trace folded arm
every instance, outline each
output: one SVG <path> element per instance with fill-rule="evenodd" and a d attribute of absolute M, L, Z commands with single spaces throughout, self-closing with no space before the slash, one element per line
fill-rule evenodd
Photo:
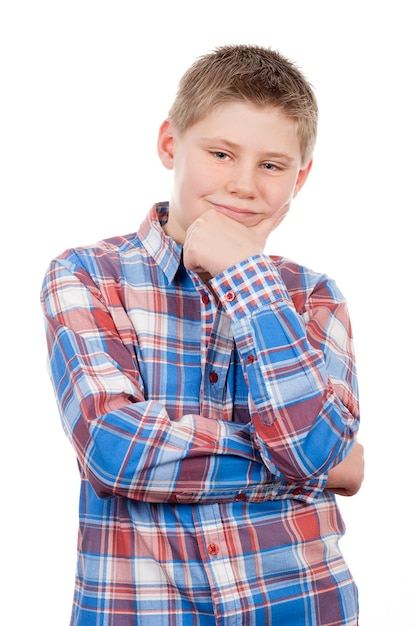
<path fill-rule="evenodd" d="M 129 337 L 121 338 L 103 297 L 89 274 L 73 260 L 61 259 L 52 263 L 43 285 L 42 300 L 46 324 L 51 376 L 64 428 L 76 451 L 80 466 L 99 496 L 119 495 L 139 500 L 184 502 L 232 500 L 243 492 L 248 500 L 276 499 L 292 493 L 298 487 L 274 475 L 265 465 L 257 447 L 253 444 L 249 425 L 209 419 L 199 415 L 186 415 L 173 422 L 161 404 L 145 397 L 137 359 L 128 347 Z M 304 485 L 306 501 L 323 489 L 326 477 L 316 477 Z"/>

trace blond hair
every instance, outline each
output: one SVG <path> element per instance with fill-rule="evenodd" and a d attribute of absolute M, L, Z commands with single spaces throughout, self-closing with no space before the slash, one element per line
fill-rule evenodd
<path fill-rule="evenodd" d="M 181 78 L 175 100 L 169 112 L 169 118 L 181 134 L 212 111 L 217 106 L 230 102 L 243 101 L 259 106 L 274 106 L 296 122 L 302 160 L 305 165 L 312 157 L 317 134 L 318 110 L 316 99 L 311 86 L 302 73 L 294 64 L 278 52 L 268 48 L 250 45 L 226 45 L 198 58 Z"/>

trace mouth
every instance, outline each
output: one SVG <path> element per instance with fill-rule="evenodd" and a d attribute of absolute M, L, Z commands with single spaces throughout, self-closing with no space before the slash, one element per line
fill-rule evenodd
<path fill-rule="evenodd" d="M 257 216 L 256 212 L 244 208 L 238 207 L 234 207 L 234 206 L 211 203 L 214 209 L 233 219 L 238 220 L 243 220 L 252 219 Z"/>

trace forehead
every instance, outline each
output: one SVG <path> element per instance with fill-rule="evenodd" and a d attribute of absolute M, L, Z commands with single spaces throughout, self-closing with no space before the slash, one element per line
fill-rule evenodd
<path fill-rule="evenodd" d="M 288 116 L 278 107 L 270 106 L 258 106 L 244 102 L 230 102 L 218 105 L 212 109 L 203 117 L 190 127 L 185 133 L 198 140 L 205 141 L 217 139 L 244 147 L 251 147 L 257 150 L 272 152 L 285 147 L 287 152 L 300 153 L 300 144 L 296 121 Z"/>

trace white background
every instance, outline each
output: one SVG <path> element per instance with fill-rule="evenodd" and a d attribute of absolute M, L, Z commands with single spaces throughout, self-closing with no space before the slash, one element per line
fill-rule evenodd
<path fill-rule="evenodd" d="M 253 43 L 275 47 L 299 64 L 315 87 L 321 110 L 319 139 L 312 174 L 289 215 L 270 241 L 270 250 L 333 276 L 347 297 L 353 324 L 360 381 L 362 412 L 361 439 L 366 446 L 367 476 L 360 495 L 340 501 L 348 531 L 341 545 L 361 591 L 361 626 L 416 626 L 416 559 L 415 482 L 416 411 L 414 401 L 416 364 L 415 227 L 411 220 L 416 211 L 414 188 L 416 137 L 415 65 L 416 51 L 412 1 L 381 2 L 213 0 L 209 3 L 180 1 L 8 1 L 0 7 L 0 89 L 2 329 L 1 377 L 2 591 L 0 622 L 4 624 L 53 626 L 68 625 L 74 579 L 78 497 L 78 477 L 74 455 L 61 428 L 46 368 L 46 353 L 38 293 L 49 260 L 66 248 L 134 231 L 153 202 L 169 198 L 170 178 L 156 157 L 156 132 L 173 99 L 179 77 L 197 56 L 225 43 Z"/>

